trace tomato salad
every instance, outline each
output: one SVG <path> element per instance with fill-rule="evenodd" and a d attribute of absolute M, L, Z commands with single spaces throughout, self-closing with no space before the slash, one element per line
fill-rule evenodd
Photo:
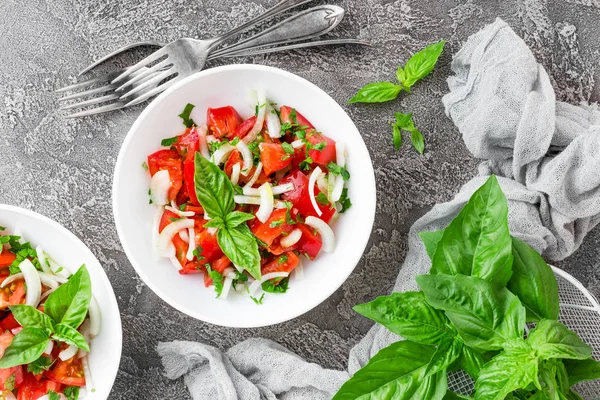
<path fill-rule="evenodd" d="M 40 399 L 57 400 L 62 399 L 73 400 L 83 398 L 87 391 L 94 391 L 88 364 L 88 354 L 90 350 L 90 340 L 100 332 L 100 311 L 92 295 L 90 277 L 84 264 L 74 275 L 67 269 L 60 266 L 39 247 L 34 248 L 17 234 L 11 235 L 5 234 L 6 228 L 0 227 L 0 385 L 1 399 L 35 400 Z"/>
<path fill-rule="evenodd" d="M 143 166 L 150 172 L 150 203 L 157 206 L 153 230 L 154 247 L 160 256 L 169 258 L 180 274 L 203 274 L 206 287 L 213 285 L 218 297 L 226 298 L 231 289 L 250 295 L 255 302 L 262 303 L 264 292 L 259 298 L 256 291 L 282 293 L 287 290 L 290 272 L 295 271 L 296 278 L 302 278 L 301 256 L 313 261 L 321 251 L 330 252 L 335 249 L 335 239 L 330 223 L 351 206 L 345 185 L 350 176 L 345 167 L 346 157 L 345 146 L 320 132 L 299 111 L 287 105 L 277 108 L 266 100 L 264 93 L 259 92 L 254 114 L 244 120 L 233 106 L 207 108 L 205 125 L 198 126 L 190 117 L 194 105 L 188 104 L 180 116 L 186 128 L 181 135 L 162 140 L 161 145 L 167 147 L 149 155 Z"/>

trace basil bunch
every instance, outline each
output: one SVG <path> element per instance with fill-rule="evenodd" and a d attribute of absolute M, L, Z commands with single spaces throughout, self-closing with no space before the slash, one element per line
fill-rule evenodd
<path fill-rule="evenodd" d="M 200 153 L 195 153 L 195 173 L 194 178 L 197 197 L 205 212 L 212 219 L 204 226 L 218 229 L 217 234 L 217 241 L 222 251 L 234 264 L 246 270 L 256 279 L 260 279 L 261 275 L 260 264 L 260 256 L 256 239 L 245 222 L 254 218 L 254 215 L 233 210 L 235 209 L 233 185 L 225 173 L 218 167 L 203 157 Z"/>
<path fill-rule="evenodd" d="M 72 345 L 89 352 L 89 347 L 84 337 L 76 330 L 83 322 L 87 315 L 92 293 L 90 277 L 85 265 L 82 265 L 77 272 L 70 277 L 68 281 L 60 286 L 49 295 L 45 303 L 43 312 L 29 305 L 14 305 L 9 307 L 15 318 L 23 328 L 12 340 L 0 360 L 0 369 L 8 368 L 31 363 L 39 359 L 47 347 L 50 340 L 55 340 Z"/>
<path fill-rule="evenodd" d="M 421 292 L 394 293 L 354 307 L 357 312 L 379 323 L 405 339 L 380 351 L 339 390 L 333 400 L 352 399 L 473 399 L 477 400 L 524 399 L 582 399 L 571 387 L 578 382 L 600 378 L 600 363 L 590 358 L 593 350 L 575 334 L 557 320 L 559 311 L 558 288 L 555 275 L 539 254 L 523 242 L 509 234 L 507 201 L 494 175 L 476 191 L 460 213 L 445 230 L 420 233 L 426 249 L 432 261 L 431 274 L 416 276 Z M 447 387 L 447 372 L 463 369 L 476 381 L 472 397 L 451 393 Z M 537 324 L 526 336 L 525 331 L 527 322 Z"/>

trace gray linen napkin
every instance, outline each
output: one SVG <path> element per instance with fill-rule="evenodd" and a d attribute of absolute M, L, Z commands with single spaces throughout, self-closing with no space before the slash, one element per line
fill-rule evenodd
<path fill-rule="evenodd" d="M 394 291 L 417 290 L 414 275 L 429 272 L 430 261 L 418 236 L 419 231 L 443 229 L 455 217 L 471 195 L 492 173 L 496 174 L 509 202 L 509 222 L 512 234 L 523 239 L 550 260 L 562 260 L 578 248 L 587 232 L 599 222 L 600 206 L 600 113 L 596 107 L 587 105 L 574 106 L 557 101 L 547 73 L 537 62 L 526 45 L 504 21 L 499 19 L 470 38 L 453 60 L 452 67 L 455 75 L 448 79 L 450 91 L 443 99 L 447 114 L 459 129 L 468 148 L 475 157 L 485 160 L 480 166 L 479 176 L 468 182 L 451 202 L 437 205 L 411 227 L 408 239 L 409 251 L 397 279 Z M 382 348 L 400 339 L 380 326 L 374 326 L 360 343 L 353 348 L 349 356 L 348 371 L 328 370 L 307 362 L 272 341 L 261 339 L 246 340 L 225 352 L 203 344 L 190 342 L 159 343 L 158 349 L 168 377 L 174 380 L 183 375 L 194 399 L 329 399 L 346 379 Z"/>

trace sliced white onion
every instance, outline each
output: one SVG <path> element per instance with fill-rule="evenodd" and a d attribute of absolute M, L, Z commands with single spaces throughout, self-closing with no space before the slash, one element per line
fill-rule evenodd
<path fill-rule="evenodd" d="M 231 176 L 230 178 L 231 182 L 233 185 L 237 185 L 239 181 L 240 173 L 241 170 L 240 163 L 233 164 Z"/>
<path fill-rule="evenodd" d="M 153 175 L 150 182 L 150 197 L 153 203 L 157 205 L 164 205 L 169 203 L 168 197 L 168 193 L 171 187 L 171 182 L 169 172 L 168 170 L 160 170 Z"/>
<path fill-rule="evenodd" d="M 207 228 L 207 231 L 209 234 L 214 236 L 216 234 L 217 230 L 217 228 L 211 227 L 212 228 Z"/>
<path fill-rule="evenodd" d="M 40 280 L 43 285 L 50 288 L 51 289 L 55 289 L 59 287 L 59 282 L 57 282 L 57 280 L 51 278 L 48 274 L 42 273 L 38 271 L 38 275 L 40 276 Z M 41 301 L 41 296 L 40 299 Z"/>
<path fill-rule="evenodd" d="M 195 242 L 195 234 L 194 227 L 190 227 L 192 228 L 188 228 L 189 243 L 187 253 L 185 258 L 189 261 L 193 260 L 194 256 L 193 253 L 196 247 Z"/>
<path fill-rule="evenodd" d="M 340 200 L 341 196 L 344 186 L 344 181 L 342 176 L 338 175 L 337 177 L 336 175 L 335 181 L 334 188 L 331 194 L 331 199 L 334 203 Z"/>
<path fill-rule="evenodd" d="M 275 186 L 272 187 L 272 191 L 273 195 L 278 195 L 294 190 L 294 186 L 292 182 L 284 184 Z M 244 187 L 243 190 L 244 195 L 251 196 L 260 196 L 260 189 L 258 188 L 252 188 Z"/>
<path fill-rule="evenodd" d="M 250 143 L 255 140 L 255 139 L 258 134 L 262 130 L 265 119 L 266 109 L 266 94 L 264 90 L 258 88 L 257 93 L 258 109 L 258 113 L 256 121 L 253 127 L 250 131 L 242 140 L 246 143 Z"/>
<path fill-rule="evenodd" d="M 322 216 L 322 212 L 319 207 L 316 200 L 315 195 L 315 186 L 316 182 L 323 172 L 322 172 L 321 168 L 317 166 L 313 171 L 310 176 L 309 181 L 309 186 L 308 188 L 310 200 L 313 207 L 318 216 Z"/>
<path fill-rule="evenodd" d="M 36 254 L 39 262 L 43 271 L 47 273 L 51 273 L 52 272 L 47 262 L 46 256 L 45 255 L 41 246 L 37 246 L 35 250 L 36 250 Z"/>
<path fill-rule="evenodd" d="M 66 349 L 62 350 L 58 355 L 59 358 L 63 361 L 65 361 L 75 356 L 78 352 L 78 347 L 73 345 L 69 345 Z"/>
<path fill-rule="evenodd" d="M 302 280 L 304 277 L 304 270 L 302 261 L 300 260 L 297 265 L 294 269 L 294 278 L 298 280 Z"/>
<path fill-rule="evenodd" d="M 46 349 L 45 349 L 43 354 L 47 354 L 47 355 L 51 354 L 54 346 L 54 342 L 53 340 L 49 340 L 47 345 Z"/>
<path fill-rule="evenodd" d="M 64 278 L 68 278 L 72 275 L 71 271 L 67 268 L 59 265 L 51 258 L 47 258 L 47 262 L 48 261 L 54 275 L 52 276 L 54 277 L 58 276 Z"/>
<path fill-rule="evenodd" d="M 29 305 L 33 307 L 37 307 L 39 303 L 41 295 L 41 291 L 42 287 L 40 277 L 35 267 L 29 259 L 24 259 L 19 265 L 27 286 L 26 296 L 26 300 L 25 304 Z"/>
<path fill-rule="evenodd" d="M 335 187 L 336 177 L 333 173 L 329 172 L 327 176 L 327 192 L 326 190 L 328 200 L 332 203 L 334 203 L 331 196 L 332 196 Z"/>
<path fill-rule="evenodd" d="M 226 158 L 235 148 L 236 147 L 234 147 L 228 143 L 224 143 L 220 148 L 213 153 L 212 158 L 212 162 L 217 165 L 218 165 L 224 162 Z"/>
<path fill-rule="evenodd" d="M 302 235 L 302 231 L 299 229 L 294 229 L 294 230 L 280 240 L 280 243 L 283 248 L 291 247 L 295 244 L 301 239 Z"/>
<path fill-rule="evenodd" d="M 85 320 L 79 329 L 80 334 L 85 338 L 87 345 L 90 346 L 91 337 L 90 328 L 90 321 L 89 319 L 85 319 Z M 79 349 L 77 355 L 78 358 L 82 358 L 88 354 L 89 353 L 82 349 Z"/>
<path fill-rule="evenodd" d="M 322 250 L 326 252 L 332 252 L 335 247 L 335 236 L 330 226 L 318 217 L 310 216 L 305 218 L 305 224 L 317 230 L 321 237 L 322 243 Z"/>
<path fill-rule="evenodd" d="M 158 250 L 158 254 L 164 257 L 168 257 L 174 255 L 174 252 L 169 251 L 172 246 L 172 240 L 175 235 L 180 231 L 184 229 L 188 229 L 194 226 L 194 220 L 190 219 L 182 219 L 173 222 L 167 225 L 162 231 L 159 235 L 157 244 Z"/>
<path fill-rule="evenodd" d="M 243 160 L 243 164 L 241 169 L 241 173 L 244 177 L 248 175 L 253 164 L 253 154 L 244 141 L 239 141 L 235 147 L 239 150 Z"/>
<path fill-rule="evenodd" d="M 36 399 L 37 400 L 50 400 L 50 395 L 48 394 L 46 394 Z M 66 400 L 66 397 L 61 393 L 55 393 L 57 394 L 59 399 L 62 400 Z M 10 399 L 7 397 L 5 397 L 6 400 Z M 82 398 L 80 395 L 79 398 Z M 13 397 L 14 399 L 14 396 Z"/>
<path fill-rule="evenodd" d="M 177 215 L 182 218 L 191 217 L 195 215 L 195 211 L 182 211 L 177 207 L 176 207 L 172 205 L 170 206 L 166 206 L 165 209 Z"/>
<path fill-rule="evenodd" d="M 265 182 L 259 189 L 260 195 L 260 205 L 258 211 L 256 212 L 256 216 L 260 222 L 264 223 L 268 220 L 273 210 L 274 206 L 274 200 L 273 196 L 272 187 L 269 182 Z"/>
<path fill-rule="evenodd" d="M 221 141 L 214 136 L 212 135 L 207 135 L 206 137 L 207 143 L 218 142 L 220 142 Z"/>
<path fill-rule="evenodd" d="M 175 269 L 178 271 L 182 270 L 183 268 L 181 264 L 174 254 L 175 254 L 175 248 L 173 245 L 169 251 L 171 251 L 172 255 L 170 255 L 167 257 Z"/>
<path fill-rule="evenodd" d="M 17 400 L 17 399 L 14 394 L 10 391 L 6 390 L 0 392 L 3 397 L 1 397 L 5 400 Z"/>
<path fill-rule="evenodd" d="M 325 194 L 329 193 L 328 192 L 328 188 L 327 184 L 328 184 L 325 174 L 321 174 L 318 178 L 316 183 L 319 190 Z"/>
<path fill-rule="evenodd" d="M 198 135 L 199 139 L 199 150 L 203 157 L 207 158 L 205 159 L 210 159 L 210 155 L 207 143 L 207 136 L 206 134 L 208 129 L 206 125 L 201 125 L 197 130 Z"/>
<path fill-rule="evenodd" d="M 259 161 L 255 171 L 253 175 L 249 181 L 248 181 L 244 187 L 248 187 L 248 188 L 252 187 L 257 180 L 262 170 L 262 162 Z"/>
<path fill-rule="evenodd" d="M 282 169 L 276 171 L 275 176 L 275 181 L 278 182 L 279 182 L 284 179 L 285 175 L 291 170 L 292 166 L 292 164 L 291 163 Z"/>
<path fill-rule="evenodd" d="M 274 111 L 273 107 L 267 102 L 265 106 L 265 116 L 267 128 L 269 136 L 273 138 L 277 138 L 281 137 L 281 126 L 279 117 Z"/>
<path fill-rule="evenodd" d="M 88 311 L 89 315 L 90 325 L 90 329 L 89 327 L 91 338 L 92 338 L 98 335 L 100 332 L 102 321 L 102 317 L 100 309 L 98 304 L 94 296 L 92 296 L 90 302 Z"/>
<path fill-rule="evenodd" d="M 179 237 L 185 242 L 189 244 L 189 236 L 187 231 L 185 230 L 181 230 L 179 233 Z"/>
<path fill-rule="evenodd" d="M 225 277 L 224 280 L 223 284 L 223 288 L 219 297 L 221 299 L 226 299 L 232 286 L 232 282 L 233 282 L 232 278 L 228 277 Z"/>
<path fill-rule="evenodd" d="M 346 162 L 346 147 L 344 142 L 339 142 L 339 141 L 335 143 L 336 147 L 336 162 L 338 166 L 343 167 L 345 166 Z"/>
<path fill-rule="evenodd" d="M 6 287 L 8 285 L 16 280 L 21 279 L 23 279 L 23 273 L 17 273 L 7 277 L 2 283 L 0 286 L 2 288 Z"/>
<path fill-rule="evenodd" d="M 56 289 L 59 285 L 59 283 L 64 283 L 68 280 L 59 276 L 51 275 L 47 274 L 36 270 L 36 271 L 40 278 L 40 282 L 51 289 Z M 21 273 L 14 274 L 9 276 L 4 280 L 0 286 L 1 288 L 5 287 L 16 280 L 20 279 L 24 279 L 24 275 L 21 271 Z"/>
<path fill-rule="evenodd" d="M 48 274 L 43 272 L 38 271 L 38 275 L 40 275 L 40 279 L 41 279 L 43 283 L 45 280 L 52 280 L 60 284 L 67 283 L 68 279 L 64 277 L 52 274 Z"/>
<path fill-rule="evenodd" d="M 51 289 L 46 291 L 41 295 L 40 300 L 40 302 L 47 298 L 51 293 L 55 291 L 55 289 Z"/>
<path fill-rule="evenodd" d="M 291 143 L 291 146 L 295 149 L 301 148 L 301 147 L 305 146 L 305 142 L 299 138 Z"/>
<path fill-rule="evenodd" d="M 158 242 L 160 222 L 162 218 L 164 211 L 163 207 L 158 206 L 157 205 L 152 224 L 152 246 L 155 259 L 159 259 L 158 250 Z"/>
<path fill-rule="evenodd" d="M 234 197 L 234 202 L 237 204 L 245 204 L 260 205 L 261 203 L 261 198 L 256 196 L 236 195 Z M 275 208 L 279 209 L 283 208 L 287 208 L 285 202 L 279 200 L 275 200 L 274 205 Z"/>
<path fill-rule="evenodd" d="M 81 358 L 86 384 L 86 390 L 91 393 L 94 389 L 94 385 L 88 361 L 88 357 L 87 356 Z"/>
<path fill-rule="evenodd" d="M 15 236 L 19 236 L 19 239 L 16 241 L 21 244 L 25 244 L 26 242 L 24 238 L 21 230 L 20 227 L 16 227 L 13 232 L 14 237 Z"/>
<path fill-rule="evenodd" d="M 280 278 L 284 278 L 290 275 L 289 274 L 288 272 L 272 272 L 274 273 L 269 273 L 262 276 L 260 280 L 256 280 L 250 285 L 249 289 L 249 293 L 252 297 L 256 291 L 261 287 L 262 283 L 263 283 L 271 279 Z"/>

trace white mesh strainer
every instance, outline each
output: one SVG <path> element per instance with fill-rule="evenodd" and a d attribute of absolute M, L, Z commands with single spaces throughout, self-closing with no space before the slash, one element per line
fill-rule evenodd
<path fill-rule="evenodd" d="M 582 340 L 594 349 L 592 356 L 595 360 L 600 360 L 600 305 L 597 299 L 574 277 L 560 269 L 552 267 L 557 279 L 560 302 L 560 311 L 559 320 L 572 330 L 577 333 Z M 450 390 L 466 395 L 472 392 L 474 383 L 470 377 L 463 371 L 448 373 L 448 385 Z M 600 380 L 579 383 L 574 388 L 584 399 L 589 400 L 600 398 Z"/>

